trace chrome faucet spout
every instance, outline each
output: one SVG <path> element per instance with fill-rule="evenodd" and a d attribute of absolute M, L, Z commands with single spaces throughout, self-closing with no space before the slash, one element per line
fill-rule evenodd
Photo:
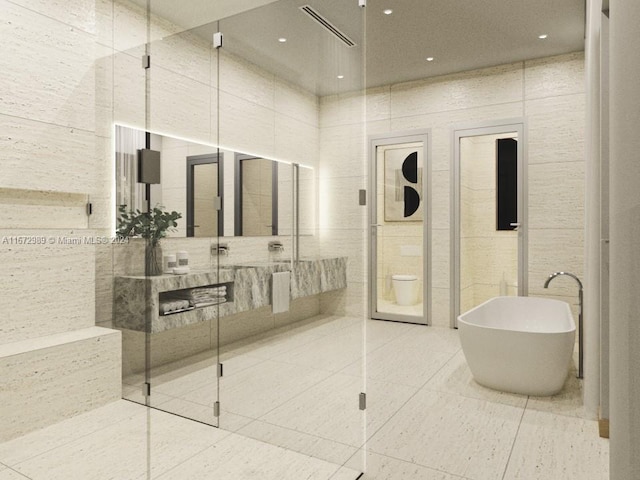
<path fill-rule="evenodd" d="M 544 284 L 544 288 L 548 288 L 549 285 L 551 281 L 552 280 L 558 276 L 565 275 L 570 277 L 574 279 L 578 284 L 581 291 L 583 290 L 583 286 L 581 281 L 580 280 L 575 274 L 567 272 L 559 271 L 561 272 L 555 272 L 550 275 L 547 279 Z"/>
<path fill-rule="evenodd" d="M 578 336 L 578 373 L 577 378 L 584 379 L 583 366 L 584 361 L 583 346 L 583 285 L 579 278 L 575 274 L 567 272 L 560 271 L 550 274 L 544 284 L 544 288 L 546 289 L 554 278 L 565 275 L 571 277 L 578 283 L 579 289 L 579 295 Z"/>

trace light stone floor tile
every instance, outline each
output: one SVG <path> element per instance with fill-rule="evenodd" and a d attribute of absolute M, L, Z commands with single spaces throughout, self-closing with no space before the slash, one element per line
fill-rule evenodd
<path fill-rule="evenodd" d="M 200 362 L 189 367 L 185 367 L 157 376 L 152 376 L 152 391 L 175 397 L 179 397 L 198 389 L 203 385 L 216 382 L 217 376 L 217 364 L 215 359 L 211 359 L 206 362 Z M 263 361 L 259 358 L 247 355 L 241 355 L 233 356 L 226 354 L 221 357 L 221 361 L 224 365 L 224 376 L 228 377 L 255 366 Z"/>
<path fill-rule="evenodd" d="M 303 332 L 292 332 L 293 335 L 288 332 L 283 332 L 277 335 L 267 338 L 258 341 L 244 349 L 246 356 L 255 357 L 258 359 L 272 359 L 291 350 L 310 343 L 323 337 L 314 333 L 301 331 Z"/>
<path fill-rule="evenodd" d="M 99 431 L 94 434 L 50 451 L 14 466 L 16 470 L 34 480 L 67 480 L 72 479 L 95 480 L 114 480 L 133 479 L 147 474 L 149 461 L 151 475 L 158 475 L 204 450 L 231 434 L 215 428 L 152 409 L 148 409 L 145 414 L 135 416 L 125 421 Z"/>
<path fill-rule="evenodd" d="M 523 418 L 504 479 L 509 480 L 521 479 L 534 480 L 560 479 L 565 480 L 601 480 L 609 478 L 609 441 L 598 437 L 598 422 L 564 416 L 527 410 Z"/>
<path fill-rule="evenodd" d="M 526 396 L 502 392 L 484 387 L 479 384 L 474 380 L 462 351 L 460 351 L 437 373 L 429 380 L 425 386 L 426 389 L 449 393 L 466 397 L 519 407 L 524 407 L 527 402 Z"/>
<path fill-rule="evenodd" d="M 363 380 L 349 375 L 336 374 L 263 416 L 260 420 L 294 430 L 310 434 L 356 447 L 363 445 L 365 437 L 372 434 L 382 427 L 387 420 L 402 407 L 407 400 L 415 393 L 416 388 L 395 384 L 368 380 L 366 387 L 368 402 L 366 414 L 359 411 L 358 396 L 360 392 L 364 391 Z M 363 428 L 366 420 L 367 430 Z"/>
<path fill-rule="evenodd" d="M 215 358 L 208 353 L 155 369 L 152 378 L 152 406 L 207 423 L 220 422 L 220 430 L 123 400 L 0 445 L 0 480 L 32 479 L 39 480 L 76 479 L 98 480 L 147 479 L 147 451 L 153 478 L 287 479 L 299 478 L 353 480 L 363 468 L 364 451 L 358 450 L 369 436 L 366 479 L 494 480 L 505 479 L 570 479 L 601 480 L 608 477 L 608 442 L 598 437 L 597 422 L 584 420 L 581 384 L 572 371 L 561 393 L 553 397 L 527 397 L 498 392 L 478 385 L 471 376 L 455 330 L 337 316 L 320 316 L 220 349 L 226 372 L 220 384 L 222 415 L 218 420 L 212 417 L 213 402 L 217 397 Z M 124 385 L 125 394 L 143 403 L 139 375 L 135 385 Z M 362 378 L 363 329 L 366 324 L 367 386 Z M 367 390 L 368 407 L 365 413 L 358 411 L 358 393 Z M 147 450 L 147 417 L 150 422 L 151 450 Z"/>
<path fill-rule="evenodd" d="M 416 387 L 421 387 L 449 361 L 455 354 L 411 346 L 407 347 L 403 338 L 397 338 L 368 354 L 366 360 L 366 377 L 370 379 Z M 357 376 L 362 374 L 362 361 L 359 360 L 342 371 L 343 373 Z"/>
<path fill-rule="evenodd" d="M 132 403 L 144 405 L 146 400 L 143 394 L 143 389 L 142 385 L 127 385 L 123 384 L 123 399 L 127 400 Z M 159 407 L 163 404 L 173 399 L 173 397 L 154 391 L 152 386 L 150 401 L 150 405 L 154 407 Z"/>
<path fill-rule="evenodd" d="M 527 405 L 527 410 L 531 410 L 542 411 L 560 415 L 565 415 L 588 419 L 589 415 L 583 403 L 583 380 L 577 378 L 577 368 L 573 365 L 566 380 L 562 390 L 556 395 L 548 397 L 536 397 L 530 396 Z M 574 363 L 577 364 L 578 351 L 574 351 Z"/>
<path fill-rule="evenodd" d="M 407 348 L 413 347 L 445 352 L 456 353 L 461 349 L 460 342 L 457 330 L 454 330 L 447 327 L 431 326 L 414 326 L 414 328 L 400 337 L 401 340 Z"/>
<path fill-rule="evenodd" d="M 264 442 L 268 444 L 278 446 L 336 464 L 341 465 L 351 458 L 356 452 L 358 448 L 322 438 L 315 435 L 293 430 L 257 420 L 244 427 L 237 431 L 238 434 Z M 357 470 L 361 467 L 353 461 L 351 469 Z"/>
<path fill-rule="evenodd" d="M 9 468 L 0 468 L 0 480 L 29 480 L 28 478 Z"/>
<path fill-rule="evenodd" d="M 0 460 L 4 464 L 11 466 L 37 456 L 88 435 L 137 415 L 141 415 L 146 411 L 143 407 L 131 402 L 120 400 L 82 414 L 14 439 L 0 444 Z"/>
<path fill-rule="evenodd" d="M 266 360 L 255 366 L 230 377 L 223 377 L 220 381 L 220 400 L 222 409 L 235 414 L 255 419 L 286 402 L 297 395 L 320 382 L 330 375 L 328 371 L 301 366 Z M 193 402 L 209 406 L 217 397 L 217 385 L 212 383 L 192 392 L 185 394 L 184 398 Z"/>
<path fill-rule="evenodd" d="M 276 361 L 301 366 L 316 368 L 331 372 L 337 372 L 361 359 L 363 355 L 363 348 L 362 337 L 353 330 L 354 327 L 348 327 L 349 332 L 342 335 L 330 335 L 326 336 L 273 358 Z"/>
<path fill-rule="evenodd" d="M 325 461 L 306 456 L 275 446 L 267 445 L 261 442 L 233 434 L 227 438 L 162 475 L 151 477 L 161 480 L 177 479 L 184 480 L 201 480 L 207 478 L 223 480 L 276 480 L 304 478 L 310 480 L 328 480 L 338 470 L 339 466 Z M 354 480 L 361 472 L 353 471 L 350 476 L 344 476 L 345 480 L 349 478 Z"/>
<path fill-rule="evenodd" d="M 367 444 L 370 451 L 475 480 L 492 480 L 501 479 L 523 412 L 520 408 L 423 389 L 408 402 Z"/>
<path fill-rule="evenodd" d="M 455 475 L 392 458 L 381 455 L 371 452 L 367 452 L 365 458 L 366 465 L 365 467 L 366 471 L 361 479 L 364 480 L 426 480 L 460 480 L 466 478 Z M 353 465 L 361 465 L 363 454 L 361 450 L 356 456 L 345 465 L 345 468 L 358 469 Z"/>

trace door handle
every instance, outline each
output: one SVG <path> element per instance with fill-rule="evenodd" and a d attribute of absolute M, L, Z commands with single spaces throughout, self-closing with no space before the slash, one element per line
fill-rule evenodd
<path fill-rule="evenodd" d="M 519 222 L 512 222 L 514 223 L 510 223 L 510 224 L 511 227 L 515 227 L 514 230 L 517 231 L 521 225 L 521 223 Z"/>

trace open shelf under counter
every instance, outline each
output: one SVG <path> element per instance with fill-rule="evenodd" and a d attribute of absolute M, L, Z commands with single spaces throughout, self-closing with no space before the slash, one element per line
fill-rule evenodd
<path fill-rule="evenodd" d="M 196 271 L 183 275 L 135 276 L 123 276 L 115 278 L 114 287 L 114 322 L 116 327 L 131 330 L 154 333 L 159 333 L 167 330 L 214 319 L 218 316 L 224 316 L 236 313 L 233 297 L 235 270 L 228 268 L 222 268 L 216 271 Z M 188 291 L 197 288 L 227 286 L 227 295 L 224 303 L 200 307 L 180 312 L 171 313 L 166 315 L 160 314 L 160 302 L 175 293 Z M 146 328 L 146 323 L 150 323 L 150 328 Z"/>

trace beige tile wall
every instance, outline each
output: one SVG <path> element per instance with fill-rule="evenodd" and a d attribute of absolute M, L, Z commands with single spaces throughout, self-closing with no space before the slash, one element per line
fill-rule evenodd
<path fill-rule="evenodd" d="M 150 74 L 150 130 L 207 144 L 219 144 L 233 164 L 233 150 L 318 167 L 319 98 L 223 50 L 216 51 L 200 37 L 152 16 L 152 68 Z M 104 147 L 100 152 L 101 169 L 98 183 L 111 186 L 112 166 L 111 136 L 113 122 L 145 129 L 145 73 L 140 64 L 146 38 L 146 17 L 143 9 L 126 0 L 101 0 L 96 7 L 99 57 L 97 64 L 96 91 L 100 113 L 97 128 L 104 136 Z M 197 241 L 174 238 L 164 240 L 164 250 L 170 252 L 180 249 L 188 250 L 194 265 L 231 264 L 246 261 L 290 257 L 292 245 L 289 236 L 279 237 L 286 249 L 283 253 L 268 253 L 267 244 L 271 237 L 238 238 L 227 236 L 233 234 L 234 217 L 231 209 L 226 209 L 224 221 L 225 237 L 219 240 L 229 245 L 229 256 L 210 257 L 210 246 L 216 239 Z M 141 249 L 130 245 L 109 253 L 110 247 L 97 254 L 96 272 L 140 273 L 143 268 Z M 96 312 L 98 325 L 109 326 L 111 321 L 112 274 L 100 274 L 96 288 Z M 185 169 L 165 169 L 163 175 L 170 178 L 175 191 L 167 192 L 166 207 L 182 211 L 179 207 L 183 193 L 179 182 L 185 175 Z M 304 236 L 301 241 L 301 252 L 304 256 L 317 254 L 317 236 Z M 106 194 L 101 206 L 109 212 L 96 227 L 109 231 L 112 223 L 110 200 Z M 224 179 L 226 204 L 232 205 L 233 185 L 233 171 L 229 172 Z M 179 141 L 169 153 L 181 154 Z M 122 251 L 135 252 L 125 255 L 127 263 L 123 265 Z M 192 151 L 194 147 L 189 147 L 189 155 L 204 153 Z"/>
<path fill-rule="evenodd" d="M 433 324 L 448 325 L 450 320 L 450 176 L 452 127 L 462 124 L 525 117 L 528 130 L 529 220 L 529 282 L 531 295 L 575 296 L 573 285 L 557 283 L 550 291 L 541 288 L 547 274 L 562 268 L 583 275 L 584 169 L 584 54 L 578 53 L 500 66 L 373 89 L 367 93 L 366 101 L 356 93 L 322 98 L 320 105 L 320 197 L 339 198 L 343 207 L 340 211 L 326 207 L 327 215 L 320 215 L 321 247 L 323 252 L 336 251 L 336 239 L 340 238 L 342 251 L 355 250 L 365 244 L 366 209 L 357 208 L 357 189 L 366 185 L 367 153 L 363 136 L 372 134 L 431 128 L 432 138 L 433 237 L 432 242 Z M 350 257 L 350 269 L 358 273 L 359 279 L 350 277 L 348 292 L 331 303 L 361 315 L 367 303 L 345 301 L 364 291 L 362 286 L 366 278 L 367 254 Z"/>

